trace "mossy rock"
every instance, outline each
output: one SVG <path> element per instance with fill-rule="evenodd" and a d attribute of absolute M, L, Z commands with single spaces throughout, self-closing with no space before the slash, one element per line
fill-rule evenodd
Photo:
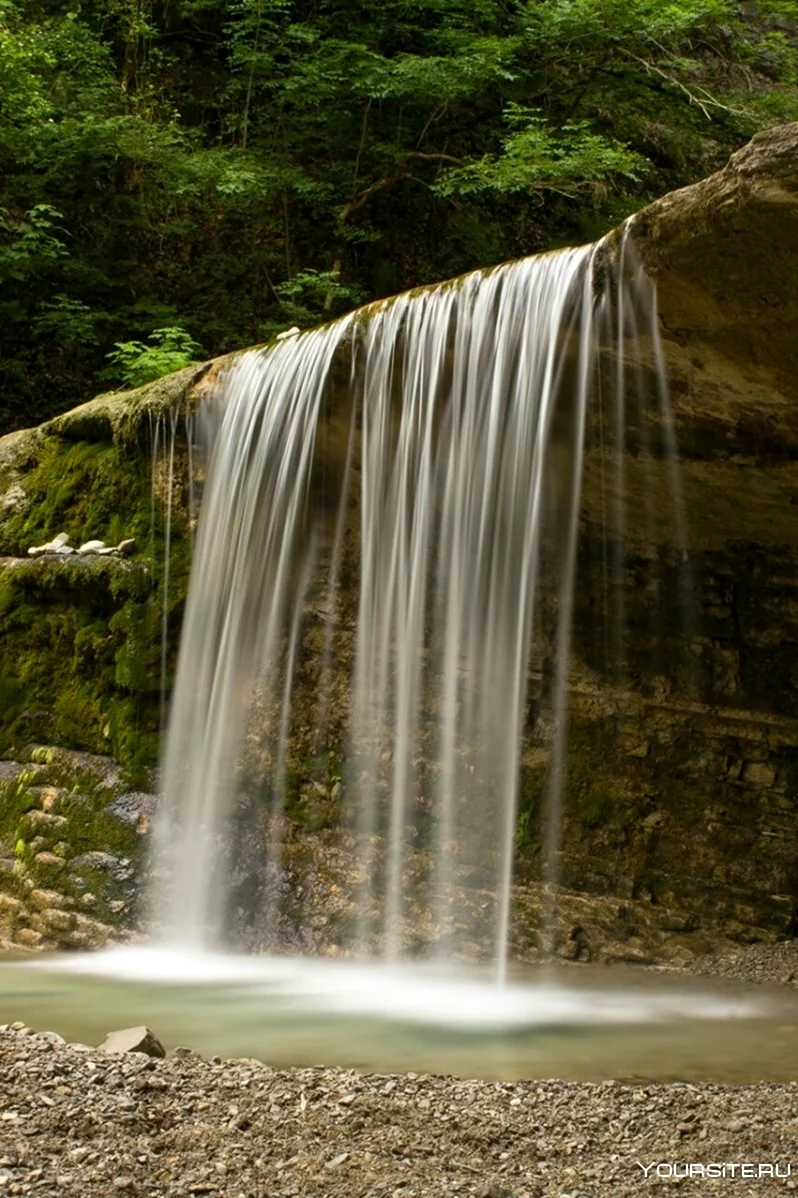
<path fill-rule="evenodd" d="M 163 684 L 170 685 L 190 565 L 190 519 L 187 507 L 185 419 L 205 370 L 193 367 L 133 392 L 103 396 L 36 429 L 0 438 L 0 662 L 0 754 L 16 750 L 30 740 L 44 740 L 72 748 L 111 754 L 136 775 L 153 764 L 158 756 Z M 132 536 L 136 546 L 133 558 L 28 556 L 28 547 L 46 542 L 65 531 L 74 546 L 94 537 L 112 545 Z M 166 568 L 166 494 L 153 469 L 153 433 L 158 421 L 175 432 L 168 572 Z M 169 580 L 166 607 L 167 645 L 162 659 L 166 575 Z"/>
<path fill-rule="evenodd" d="M 117 770 L 108 770 L 101 758 L 87 763 L 86 756 L 41 748 L 33 754 L 40 760 L 0 783 L 0 903 L 6 925 L 36 918 L 51 938 L 59 939 L 55 909 L 89 911 L 92 921 L 118 929 L 135 917 L 139 875 L 144 851 L 144 838 L 109 808 L 123 787 Z M 78 923 L 71 918 L 61 920 L 66 944 Z"/>

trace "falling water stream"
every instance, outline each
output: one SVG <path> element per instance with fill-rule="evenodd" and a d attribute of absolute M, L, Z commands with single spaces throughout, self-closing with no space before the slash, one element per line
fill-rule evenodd
<path fill-rule="evenodd" d="M 359 476 L 360 576 L 350 722 L 348 791 L 361 862 L 361 911 L 381 910 L 378 927 L 364 915 L 358 936 L 363 954 L 401 960 L 408 937 L 404 893 L 410 837 L 423 808 L 435 867 L 427 889 L 441 957 L 450 956 L 473 932 L 455 916 L 455 876 L 478 867 L 492 873 L 496 897 L 491 954 L 499 982 L 506 974 L 520 745 L 543 534 L 553 509 L 560 538 L 553 769 L 546 838 L 552 887 L 565 721 L 564 706 L 584 421 L 597 364 L 592 246 L 523 261 L 373 306 L 362 321 L 352 317 L 245 357 L 230 378 L 204 493 L 165 757 L 166 804 L 157 840 L 170 890 L 154 900 L 171 940 L 195 946 L 217 944 L 223 922 L 224 880 L 214 858 L 236 795 L 236 771 L 256 691 L 263 707 L 279 706 L 284 745 L 299 617 L 308 600 L 311 558 L 325 539 L 325 511 L 314 508 L 312 479 L 321 423 L 342 386 L 339 358 L 346 356 L 345 400 L 356 405 L 346 460 L 355 458 Z M 335 511 L 352 479 L 346 467 L 330 490 Z M 340 521 L 326 562 L 333 563 L 327 589 L 334 594 Z M 421 714 L 435 711 L 433 734 Z"/>
<path fill-rule="evenodd" d="M 252 729 L 252 709 L 275 712 L 270 800 L 272 865 L 279 870 L 294 678 L 303 616 L 314 595 L 321 595 L 330 626 L 340 614 L 339 577 L 349 495 L 358 503 L 358 583 L 346 748 L 346 816 L 355 832 L 359 874 L 357 946 L 365 958 L 400 962 L 413 945 L 419 910 L 407 910 L 408 875 L 420 843 L 432 864 L 418 880 L 434 959 L 459 958 L 483 934 L 457 901 L 463 879 L 474 877 L 493 895 L 489 952 L 497 981 L 506 979 L 521 750 L 530 654 L 541 585 L 556 596 L 550 698 L 553 732 L 541 843 L 545 896 L 543 943 L 553 940 L 566 748 L 566 696 L 586 415 L 597 397 L 601 351 L 612 350 L 615 394 L 602 400 L 615 410 L 620 468 L 628 388 L 623 343 L 642 329 L 657 342 L 656 297 L 624 236 L 616 272 L 596 269 L 601 244 L 531 258 L 376 304 L 325 327 L 243 356 L 225 381 L 200 518 L 165 757 L 163 813 L 156 835 L 157 877 L 152 906 L 169 942 L 196 947 L 222 945 L 228 885 L 219 847 L 237 799 L 241 761 L 266 728 Z M 331 648 L 328 634 L 318 702 L 323 725 Z M 554 546 L 541 579 L 543 543 Z M 330 453 L 331 425 L 342 445 Z M 659 393 L 667 418 L 665 375 Z"/>

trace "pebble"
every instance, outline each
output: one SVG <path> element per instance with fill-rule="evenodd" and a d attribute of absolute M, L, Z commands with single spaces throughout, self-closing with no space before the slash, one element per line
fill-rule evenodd
<path fill-rule="evenodd" d="M 51 541 L 39 546 L 33 546 L 28 549 L 28 555 L 32 557 L 38 557 L 49 553 L 54 554 L 70 554 L 75 551 L 68 546 L 69 535 L 61 531 Z"/>
<path fill-rule="evenodd" d="M 111 1056 L 17 1024 L 0 1032 L 0 1181 L 4 1193 L 31 1193 L 36 1198 L 107 1198 L 117 1192 L 165 1198 L 194 1194 L 240 1197 L 405 1198 L 514 1198 L 638 1198 L 646 1188 L 635 1161 L 790 1161 L 794 1152 L 798 1083 L 733 1086 L 702 1084 L 595 1084 L 542 1081 L 495 1083 L 419 1074 L 376 1076 L 340 1069 L 276 1069 L 252 1060 L 208 1062 L 187 1049 L 156 1062 L 139 1055 Z M 712 1183 L 718 1198 L 770 1193 L 773 1184 L 750 1190 L 738 1181 Z"/>

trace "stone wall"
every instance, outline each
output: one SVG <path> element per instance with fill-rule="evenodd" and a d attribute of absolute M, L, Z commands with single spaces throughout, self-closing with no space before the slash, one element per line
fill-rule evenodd
<path fill-rule="evenodd" d="M 24 761 L 0 761 L 0 948 L 71 949 L 97 948 L 128 933 L 139 922 L 145 865 L 143 852 L 153 801 L 151 795 L 126 789 L 120 767 L 108 758 L 46 746 L 31 746 Z"/>

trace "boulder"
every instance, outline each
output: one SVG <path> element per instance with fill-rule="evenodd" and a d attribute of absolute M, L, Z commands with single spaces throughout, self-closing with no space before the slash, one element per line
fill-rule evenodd
<path fill-rule="evenodd" d="M 110 1032 L 103 1043 L 99 1047 L 100 1051 L 108 1053 L 140 1053 L 151 1057 L 160 1058 L 165 1057 L 166 1052 L 162 1044 L 152 1032 L 145 1026 L 139 1026 Z"/>

